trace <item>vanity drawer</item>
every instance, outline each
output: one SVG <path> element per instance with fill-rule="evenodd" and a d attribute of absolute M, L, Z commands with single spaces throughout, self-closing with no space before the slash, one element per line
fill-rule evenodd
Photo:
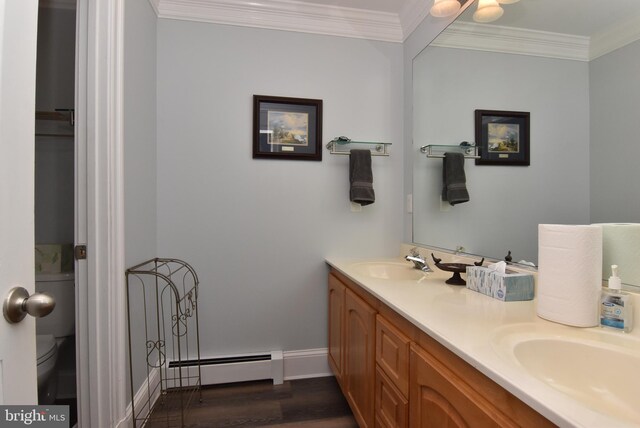
<path fill-rule="evenodd" d="M 375 397 L 375 424 L 376 428 L 404 428 L 408 427 L 408 399 L 401 394 L 381 368 L 377 365 L 376 370 Z"/>
<path fill-rule="evenodd" d="M 404 334 L 390 323 L 382 316 L 379 313 L 376 318 L 376 361 L 380 367 L 388 377 L 395 387 L 401 392 L 404 397 L 408 397 L 409 389 L 409 349 L 411 340 Z"/>

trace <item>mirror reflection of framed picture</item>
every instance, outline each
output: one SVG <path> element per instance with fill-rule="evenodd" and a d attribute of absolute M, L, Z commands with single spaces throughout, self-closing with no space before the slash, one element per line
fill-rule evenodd
<path fill-rule="evenodd" d="M 476 160 L 476 165 L 497 165 L 530 166 L 530 112 L 524 112 L 487 110 L 475 110 L 475 132 L 476 143 L 480 151 L 480 158 Z"/>
<path fill-rule="evenodd" d="M 322 160 L 322 100 L 254 95 L 253 153 L 253 158 L 274 158 L 300 160 Z"/>

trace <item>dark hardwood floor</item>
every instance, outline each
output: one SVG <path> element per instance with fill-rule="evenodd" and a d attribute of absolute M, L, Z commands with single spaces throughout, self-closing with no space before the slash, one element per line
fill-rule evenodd
<path fill-rule="evenodd" d="M 247 382 L 206 387 L 202 389 L 202 402 L 195 401 L 189 408 L 185 421 L 185 426 L 191 428 L 218 427 L 256 427 L 349 428 L 358 427 L 334 377 L 317 378 L 286 381 L 281 385 L 275 385 L 270 381 Z M 153 427 L 157 425 L 152 423 L 146 426 Z"/>

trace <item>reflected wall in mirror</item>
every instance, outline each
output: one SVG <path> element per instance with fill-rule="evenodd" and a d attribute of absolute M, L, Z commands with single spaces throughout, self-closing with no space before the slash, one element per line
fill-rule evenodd
<path fill-rule="evenodd" d="M 464 248 L 464 252 L 502 260 L 510 250 L 514 261 L 537 262 L 537 225 L 541 223 L 580 224 L 611 222 L 640 222 L 640 174 L 637 165 L 640 160 L 640 144 L 637 123 L 640 111 L 640 0 L 619 0 L 603 3 L 598 0 L 523 0 L 506 6 L 503 17 L 490 24 L 475 24 L 471 17 L 476 8 L 474 4 L 413 60 L 413 136 L 415 157 L 413 168 L 413 242 L 449 249 Z M 457 144 L 474 139 L 474 113 L 476 109 L 489 110 L 524 111 L 530 113 L 530 166 L 484 166 L 467 159 L 464 165 L 470 202 L 453 206 L 441 201 L 442 161 L 420 155 L 419 147 L 428 144 Z"/>

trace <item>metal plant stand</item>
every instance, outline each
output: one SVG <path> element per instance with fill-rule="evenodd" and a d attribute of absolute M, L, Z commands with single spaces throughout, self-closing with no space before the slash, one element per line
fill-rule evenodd
<path fill-rule="evenodd" d="M 167 258 L 154 258 L 126 270 L 128 334 L 133 427 L 184 427 L 186 411 L 196 395 L 201 400 L 201 379 L 198 311 L 198 278 L 194 269 L 184 261 Z"/>

